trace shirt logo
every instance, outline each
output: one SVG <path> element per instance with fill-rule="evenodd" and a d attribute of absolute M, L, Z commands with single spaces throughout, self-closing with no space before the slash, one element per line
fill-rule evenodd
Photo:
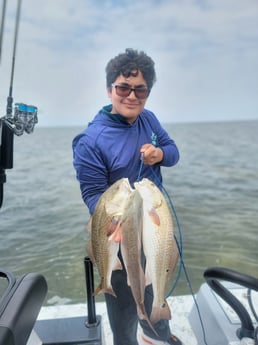
<path fill-rule="evenodd" d="M 151 137 L 152 145 L 157 146 L 157 135 L 153 132 L 152 131 Z"/>

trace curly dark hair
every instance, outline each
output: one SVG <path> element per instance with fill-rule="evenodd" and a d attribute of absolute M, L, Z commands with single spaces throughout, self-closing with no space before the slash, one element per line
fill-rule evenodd
<path fill-rule="evenodd" d="M 154 63 L 152 59 L 142 51 L 138 52 L 138 51 L 130 48 L 126 48 L 125 53 L 121 53 L 109 61 L 105 69 L 106 73 L 106 85 L 110 88 L 112 83 L 116 80 L 118 76 L 122 74 L 125 77 L 133 76 L 137 76 L 137 75 L 140 70 L 147 85 L 150 91 L 153 85 L 156 80 L 156 75 L 154 67 Z"/>

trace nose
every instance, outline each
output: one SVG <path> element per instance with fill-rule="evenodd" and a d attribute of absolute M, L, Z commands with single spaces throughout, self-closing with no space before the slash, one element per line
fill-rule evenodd
<path fill-rule="evenodd" d="M 133 89 L 131 89 L 129 95 L 126 97 L 129 98 L 136 99 L 137 98 L 135 94 L 135 90 Z"/>

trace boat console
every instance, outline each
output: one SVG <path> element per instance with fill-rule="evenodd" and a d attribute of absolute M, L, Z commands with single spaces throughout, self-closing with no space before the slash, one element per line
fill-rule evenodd
<path fill-rule="evenodd" d="M 189 315 L 190 324 L 198 341 L 198 345 L 219 345 L 247 344 L 247 339 L 249 344 L 255 345 L 258 344 L 258 318 L 253 305 L 258 305 L 258 294 L 254 303 L 251 296 L 251 291 L 258 291 L 258 279 L 238 272 L 230 269 L 217 267 L 207 269 L 204 273 L 204 277 L 206 281 L 200 288 L 196 296 L 196 301 Z"/>

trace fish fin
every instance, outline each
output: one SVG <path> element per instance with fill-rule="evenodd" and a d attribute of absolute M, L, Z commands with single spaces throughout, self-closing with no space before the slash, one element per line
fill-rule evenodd
<path fill-rule="evenodd" d="M 153 208 L 149 210 L 148 213 L 151 219 L 154 224 L 159 226 L 160 224 L 160 218 L 155 209 Z"/>
<path fill-rule="evenodd" d="M 103 293 L 103 289 L 101 285 L 99 285 L 95 290 L 93 294 L 93 296 L 99 295 L 99 294 Z"/>
<path fill-rule="evenodd" d="M 90 241 L 86 246 L 86 252 L 93 264 L 96 265 L 96 261 L 93 253 L 92 244 Z"/>
<path fill-rule="evenodd" d="M 150 317 L 151 322 L 154 323 L 155 323 L 162 319 L 169 320 L 171 319 L 171 312 L 169 307 L 166 301 L 164 301 L 163 305 L 159 307 L 155 306 L 153 306 L 152 311 Z"/>
<path fill-rule="evenodd" d="M 90 235 L 91 234 L 92 226 L 92 216 L 86 224 L 86 233 L 87 231 Z"/>
<path fill-rule="evenodd" d="M 92 240 L 90 239 L 86 244 L 86 252 L 91 261 L 92 261 L 93 265 L 96 265 L 96 260 L 94 255 L 93 250 Z"/>
<path fill-rule="evenodd" d="M 121 216 L 113 216 L 111 220 L 109 226 L 107 228 L 107 233 L 106 231 L 107 237 L 108 237 L 112 235 L 117 229 L 120 225 L 121 220 Z"/>
<path fill-rule="evenodd" d="M 109 241 L 113 241 L 117 243 L 120 243 L 122 238 L 122 234 L 121 227 L 120 225 L 118 226 L 117 227 L 109 237 Z"/>

